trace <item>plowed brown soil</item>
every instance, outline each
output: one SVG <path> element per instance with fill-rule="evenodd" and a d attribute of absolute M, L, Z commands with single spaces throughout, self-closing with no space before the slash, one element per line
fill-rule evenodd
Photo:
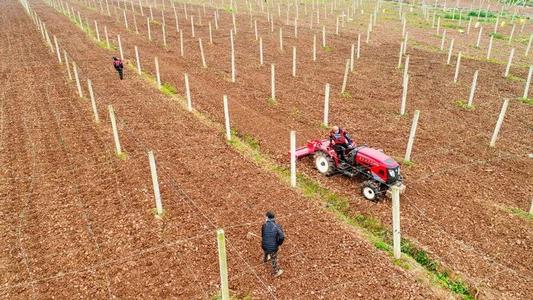
<path fill-rule="evenodd" d="M 56 64 L 54 53 L 49 53 L 21 6 L 15 2 L 1 2 L 0 34 L 4 42 L 0 50 L 5 62 L 2 66 L 1 114 L 2 178 L 0 187 L 2 220 L 1 246 L 3 250 L 0 294 L 2 298 L 123 298 L 150 297 L 192 299 L 208 299 L 218 291 L 218 266 L 214 228 L 225 228 L 227 240 L 230 288 L 238 295 L 249 295 L 255 298 L 332 298 L 347 299 L 359 295 L 372 299 L 393 298 L 435 298 L 439 296 L 418 281 L 412 274 L 392 264 L 387 256 L 364 240 L 353 229 L 341 224 L 317 205 L 279 183 L 276 177 L 259 169 L 231 150 L 217 131 L 201 124 L 139 78 L 117 81 L 115 73 L 108 71 L 109 55 L 86 40 L 70 22 L 40 2 L 32 2 L 36 12 L 80 67 L 82 81 L 92 78 L 102 121 L 98 126 L 92 122 L 88 100 L 76 97 L 73 84 L 66 85 L 64 71 Z M 282 247 L 280 263 L 286 271 L 280 279 L 271 278 L 268 267 L 261 263 L 261 250 L 257 236 L 264 212 L 274 208 L 287 233 L 287 243 Z M 152 212 L 153 198 L 146 152 L 147 148 L 156 152 L 163 203 L 166 211 L 163 221 L 155 219 Z M 109 123 L 105 108 L 112 103 L 118 115 L 120 135 L 128 159 L 120 160 L 114 156 Z M 25 64 L 16 59 L 23 55 Z"/>
<path fill-rule="evenodd" d="M 513 99 L 522 95 L 523 83 L 502 79 L 503 66 L 463 58 L 459 82 L 453 83 L 455 57 L 451 66 L 446 66 L 446 55 L 414 49 L 407 50 L 411 57 L 407 117 L 398 116 L 402 72 L 396 68 L 399 45 L 397 40 L 387 40 L 386 34 L 373 45 L 362 44 L 362 53 L 348 82 L 349 97 L 339 96 L 345 59 L 349 57 L 349 40 L 353 41 L 353 35 L 336 37 L 328 33 L 327 42 L 332 51 L 319 50 L 317 63 L 311 61 L 312 34 L 317 32 L 320 45 L 320 32 L 300 28 L 297 39 L 293 38 L 292 27 L 285 25 L 284 51 L 279 51 L 277 25 L 272 35 L 264 17 L 258 19 L 259 28 L 264 40 L 266 65 L 259 67 L 258 48 L 247 14 L 237 17 L 238 29 L 236 39 L 237 83 L 230 83 L 229 32 L 231 28 L 231 16 L 221 10 L 220 30 L 214 32 L 214 45 L 208 45 L 207 19 L 211 19 L 212 11 L 208 9 L 202 25 L 196 25 L 196 38 L 191 38 L 190 25 L 179 8 L 178 13 L 185 38 L 185 58 L 180 57 L 178 36 L 173 25 L 173 13 L 166 13 L 168 48 L 162 47 L 160 12 L 155 14 L 158 22 L 152 24 L 153 43 L 146 39 L 146 23 L 138 21 L 140 34 L 125 31 L 122 22 L 75 5 L 90 20 L 97 19 L 100 25 L 106 24 L 112 36 L 120 33 L 126 57 L 134 63 L 133 45 L 139 46 L 143 70 L 154 73 L 153 59 L 156 55 L 161 63 L 162 80 L 176 86 L 180 94 L 184 94 L 182 73 L 187 72 L 190 77 L 194 107 L 223 122 L 221 94 L 229 95 L 233 127 L 242 133 L 254 136 L 260 143 L 263 150 L 276 157 L 281 162 L 287 162 L 288 129 L 297 129 L 299 142 L 325 134 L 319 127 L 322 119 L 323 93 L 325 83 L 333 84 L 333 98 L 331 102 L 330 123 L 338 123 L 350 130 L 357 141 L 381 148 L 398 159 L 403 156 L 412 113 L 416 108 L 422 111 L 413 157 L 414 166 L 402 168 L 408 189 L 402 198 L 402 221 L 404 233 L 446 264 L 463 275 L 489 297 L 524 298 L 531 293 L 531 254 L 533 235 L 530 222 L 508 212 L 514 206 L 528 211 L 533 191 L 533 161 L 526 156 L 533 151 L 533 108 Z M 385 224 L 390 222 L 389 202 L 370 203 L 359 197 L 358 182 L 341 178 L 321 178 L 315 175 L 310 160 L 303 160 L 300 168 L 333 189 L 351 197 L 351 208 L 378 216 Z M 504 97 L 512 98 L 496 148 L 489 148 L 488 143 Z M 467 99 L 472 76 L 476 68 L 480 70 L 474 111 L 466 111 L 456 106 L 455 101 Z M 267 100 L 270 96 L 270 63 L 276 63 L 277 105 L 270 105 Z M 297 78 L 291 76 L 291 46 L 298 46 Z M 203 38 L 208 68 L 202 70 L 197 37 Z M 525 78 L 526 68 L 512 67 L 510 72 Z"/>

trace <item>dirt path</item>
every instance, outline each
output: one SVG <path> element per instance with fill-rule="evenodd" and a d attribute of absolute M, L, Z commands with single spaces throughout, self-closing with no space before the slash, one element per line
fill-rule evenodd
<path fill-rule="evenodd" d="M 483 290 L 501 293 L 501 297 L 524 297 L 530 289 L 532 274 L 530 253 L 533 237 L 529 222 L 509 212 L 510 208 L 517 207 L 527 211 L 530 204 L 533 161 L 525 155 L 531 152 L 533 109 L 513 99 L 495 150 L 487 146 L 503 98 L 521 95 L 523 83 L 502 79 L 502 66 L 463 59 L 459 83 L 453 84 L 454 67 L 445 65 L 446 55 L 411 49 L 410 90 L 408 98 L 408 110 L 421 109 L 422 115 L 413 156 L 415 166 L 403 168 L 409 190 L 403 198 L 402 218 L 405 233 L 453 268 L 464 274 Z M 345 59 L 350 51 L 344 38 L 328 37 L 328 44 L 334 51 L 319 53 L 319 63 L 309 63 L 312 34 L 304 29 L 300 29 L 298 41 L 287 37 L 284 53 L 278 52 L 277 33 L 265 36 L 266 66 L 259 67 L 253 30 L 246 26 L 250 20 L 245 15 L 238 18 L 239 30 L 236 40 L 237 58 L 237 84 L 228 83 L 229 73 L 229 31 L 232 23 L 229 15 L 221 12 L 221 28 L 215 35 L 215 45 L 205 45 L 208 69 L 202 70 L 196 40 L 191 37 L 184 15 L 179 15 L 184 29 L 186 52 L 185 58 L 180 58 L 177 33 L 169 24 L 168 49 L 163 49 L 156 24 L 152 26 L 154 42 L 149 43 L 145 38 L 146 24 L 139 22 L 140 35 L 125 31 L 121 22 L 81 8 L 85 16 L 107 26 L 112 35 L 120 33 L 127 58 L 134 60 L 133 45 L 140 47 L 143 69 L 153 73 L 153 56 L 159 57 L 163 81 L 172 83 L 183 94 L 182 71 L 190 74 L 194 107 L 222 121 L 221 94 L 229 94 L 233 126 L 241 133 L 249 134 L 258 139 L 263 150 L 286 162 L 288 128 L 297 129 L 300 141 L 323 134 L 318 126 L 322 118 L 323 83 L 330 82 L 334 88 L 330 120 L 353 130 L 356 140 L 374 145 L 400 159 L 403 154 L 411 117 L 399 117 L 397 113 L 401 91 L 401 71 L 396 69 L 398 45 L 386 35 L 376 45 L 363 46 L 362 54 L 347 88 L 352 97 L 344 98 L 338 95 Z M 304 172 L 351 198 L 351 208 L 377 216 L 385 223 L 389 223 L 389 203 L 375 204 L 362 200 L 358 193 L 357 183 L 348 180 L 316 177 L 309 161 L 303 160 Z M 476 109 L 471 112 L 461 110 L 454 102 L 467 99 L 472 75 L 476 69 L 480 70 L 479 84 L 474 102 Z M 266 100 L 270 94 L 268 62 L 276 61 L 277 70 L 278 106 L 269 105 Z M 290 74 L 291 58 L 289 48 L 296 44 L 304 61 L 298 64 L 298 77 L 294 80 Z M 205 18 L 203 25 L 196 27 L 196 36 L 208 41 Z M 512 72 L 523 75 L 524 69 L 514 68 Z M 263 20 L 260 27 L 265 35 L 266 24 Z M 167 14 L 167 20 L 173 20 L 173 16 Z M 290 26 L 283 29 L 290 33 Z"/>
<path fill-rule="evenodd" d="M 8 228 L 2 236 L 2 247 L 12 247 L 13 232 L 19 226 L 22 249 L 14 248 L 6 261 L 8 269 L 0 287 L 2 297 L 9 298 L 18 295 L 73 298 L 86 297 L 98 298 L 135 297 L 141 294 L 159 297 L 208 298 L 218 290 L 218 270 L 214 233 L 214 228 L 223 227 L 227 234 L 231 289 L 240 295 L 249 294 L 255 298 L 350 298 L 357 293 L 372 298 L 436 298 L 434 294 L 403 269 L 392 264 L 389 258 L 313 203 L 280 184 L 274 176 L 257 169 L 227 147 L 219 133 L 202 125 L 138 78 L 119 82 L 112 72 L 101 72 L 108 67 L 108 54 L 87 42 L 68 21 L 43 4 L 35 2 L 36 11 L 81 68 L 83 79 L 93 78 L 99 108 L 112 102 L 119 117 L 120 132 L 128 158 L 123 162 L 113 156 L 106 114 L 100 109 L 101 126 L 92 125 L 88 101 L 77 98 L 72 85 L 65 86 L 62 73 L 18 3 L 3 3 L 2 9 L 9 12 L 2 19 L 2 36 L 9 36 L 17 48 L 2 49 L 3 57 L 15 57 L 15 53 L 24 53 L 27 58 L 40 63 L 21 72 L 14 58 L 8 78 L 13 88 L 2 92 L 2 117 L 2 139 L 11 141 L 2 150 L 2 163 L 10 166 L 5 176 L 10 182 L 2 182 L 2 213 L 6 215 L 2 224 Z M 260 263 L 259 241 L 250 232 L 257 234 L 265 211 L 273 207 L 287 232 L 288 240 L 281 253 L 281 263 L 286 272 L 281 279 L 271 279 L 266 266 Z M 162 222 L 152 216 L 152 199 L 146 149 L 153 149 L 157 155 L 163 201 L 167 214 Z M 20 221 L 20 210 L 13 207 L 27 194 L 23 201 L 28 207 Z M 23 28 L 33 28 L 21 39 L 15 39 Z M 33 45 L 24 52 L 17 51 L 24 45 Z M 28 137 L 24 140 L 12 138 L 18 134 Z M 24 267 L 22 250 L 28 253 Z M 32 170 L 32 156 L 36 162 Z"/>

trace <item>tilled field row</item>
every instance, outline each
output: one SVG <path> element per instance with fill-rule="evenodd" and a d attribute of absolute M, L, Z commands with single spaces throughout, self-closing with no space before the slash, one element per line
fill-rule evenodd
<path fill-rule="evenodd" d="M 27 195 L 26 203 L 30 206 L 28 218 L 20 221 L 24 229 L 13 235 L 23 241 L 22 246 L 9 251 L 15 255 L 7 260 L 12 269 L 2 281 L 1 292 L 6 299 L 15 295 L 108 298 L 115 296 L 134 297 L 141 294 L 161 297 L 208 298 L 218 290 L 218 270 L 214 229 L 220 227 L 226 229 L 231 288 L 238 295 L 250 295 L 255 298 L 293 298 L 325 297 L 349 298 L 358 293 L 390 298 L 435 298 L 433 292 L 417 281 L 412 274 L 392 264 L 387 256 L 365 241 L 352 229 L 340 224 L 316 205 L 279 183 L 276 177 L 255 167 L 231 150 L 217 131 L 200 123 L 141 80 L 137 79 L 119 82 L 113 73 L 103 72 L 108 65 L 108 53 L 90 45 L 68 21 L 40 3 L 32 3 L 39 17 L 46 22 L 48 30 L 57 36 L 71 57 L 80 67 L 82 79 L 92 78 L 99 108 L 113 104 L 119 118 L 121 137 L 127 157 L 123 162 L 113 156 L 107 117 L 101 110 L 101 125 L 93 125 L 88 100 L 78 100 L 73 85 L 66 87 L 60 70 L 35 31 L 24 31 L 25 39 L 16 42 L 33 46 L 25 52 L 26 57 L 41 61 L 48 71 L 44 85 L 35 69 L 9 76 L 30 78 L 26 85 L 40 87 L 38 92 L 19 95 L 26 101 L 15 105 L 20 98 L 13 95 L 2 99 L 3 108 L 13 120 L 3 120 L 2 137 L 11 137 L 21 133 L 36 143 L 20 143 L 20 139 L 12 139 L 1 160 L 12 167 L 6 178 L 31 178 L 31 159 L 19 159 L 18 153 L 31 157 L 32 148 L 36 161 L 50 160 L 48 167 L 70 170 L 56 176 L 36 176 L 40 180 L 33 185 L 26 181 L 7 183 L 1 210 L 12 217 L 15 202 L 11 195 Z M 287 232 L 288 240 L 281 252 L 281 263 L 286 272 L 280 280 L 271 278 L 267 266 L 260 262 L 261 253 L 259 242 L 252 233 L 258 233 L 264 212 L 274 208 Z M 141 159 L 148 149 L 154 150 L 157 156 L 163 202 L 166 212 L 163 220 L 155 220 L 151 209 L 153 205 L 147 159 Z M 10 11 L 1 20 L 25 24 L 19 28 L 31 28 L 29 20 L 18 3 L 4 3 L 3 9 Z M 2 245 L 13 247 L 10 238 L 17 226 L 17 217 L 6 218 L 5 225 L 12 229 L 2 236 Z M 35 130 L 22 129 L 20 115 L 30 121 Z M 10 35 L 21 35 L 13 26 L 1 26 Z M 27 273 L 19 259 L 26 255 Z M 33 193 L 46 185 L 46 193 Z M 61 205 L 64 201 L 74 202 L 77 206 Z M 108 181 L 94 180 L 96 173 Z M 14 57 L 15 52 L 5 52 L 7 57 Z M 72 101 L 65 101 L 65 94 L 69 94 Z M 25 91 L 23 86 L 16 90 Z M 71 165 L 70 169 L 60 166 Z"/>
<path fill-rule="evenodd" d="M 409 72 L 412 83 L 407 107 L 421 109 L 422 117 L 415 146 L 414 167 L 403 167 L 409 191 L 403 196 L 402 219 L 405 233 L 454 268 L 488 289 L 504 285 L 513 296 L 528 285 L 531 272 L 527 254 L 532 238 L 528 222 L 507 212 L 510 207 L 528 208 L 533 188 L 530 184 L 532 161 L 525 156 L 531 149 L 532 132 L 528 129 L 533 118 L 531 109 L 518 102 L 512 101 L 495 151 L 487 146 L 503 97 L 515 97 L 521 94 L 524 85 L 501 78 L 502 66 L 464 59 L 459 83 L 453 84 L 453 68 L 445 65 L 445 56 L 410 48 L 411 61 Z M 253 30 L 249 28 L 247 16 L 238 16 L 239 29 L 235 42 L 237 54 L 237 83 L 229 83 L 229 32 L 232 26 L 230 14 L 221 13 L 220 28 L 215 34 L 214 46 L 206 44 L 208 30 L 206 25 L 196 27 L 196 35 L 203 38 L 208 68 L 202 69 L 196 38 L 192 38 L 188 29 L 184 29 L 186 52 L 185 58 L 180 58 L 179 37 L 175 30 L 168 30 L 168 48 L 162 47 L 160 41 L 148 42 L 144 34 L 146 25 L 139 25 L 140 35 L 125 30 L 121 22 L 77 6 L 89 20 L 97 19 L 100 26 L 106 25 L 111 36 L 121 35 L 125 57 L 135 65 L 133 46 L 140 47 L 142 69 L 154 75 L 153 57 L 158 56 L 162 80 L 176 87 L 179 94 L 184 94 L 182 73 L 189 73 L 194 107 L 223 122 L 221 94 L 229 95 L 233 127 L 256 138 L 264 151 L 277 157 L 280 163 L 286 163 L 289 128 L 297 129 L 299 141 L 323 135 L 318 125 L 322 119 L 323 86 L 328 81 L 338 88 L 342 79 L 344 60 L 349 55 L 349 47 L 342 37 L 331 37 L 327 42 L 335 51 L 321 53 L 317 63 L 309 63 L 310 53 L 303 51 L 304 61 L 298 63 L 297 78 L 291 78 L 291 51 L 278 52 L 277 35 L 264 38 L 265 62 L 276 62 L 278 105 L 268 105 L 270 73 L 267 66 L 259 67 L 257 58 L 252 54 L 257 52 Z M 397 70 L 397 43 L 386 39 L 377 45 L 363 46 L 361 59 L 357 61 L 355 76 L 350 78 L 347 89 L 352 96 L 344 98 L 334 93 L 330 119 L 350 129 L 356 127 L 355 139 L 384 147 L 386 152 L 396 157 L 402 157 L 410 119 L 396 116 L 401 90 L 401 72 Z M 389 223 L 390 215 L 389 205 L 362 202 L 351 180 L 314 178 L 351 199 L 352 208 L 377 216 L 385 223 Z M 454 102 L 467 98 L 473 71 L 480 69 L 480 84 L 476 93 L 474 111 L 462 111 Z M 287 38 L 286 49 L 296 45 L 298 49 L 308 49 L 313 34 L 302 28 L 298 40 Z M 310 162 L 303 160 L 303 172 L 311 175 Z M 496 241 L 490 240 L 488 236 L 498 236 Z M 522 74 L 525 70 L 518 68 L 514 71 Z M 511 192 L 514 197 L 501 197 Z M 186 17 L 179 11 L 180 21 Z M 169 13 L 166 20 L 173 20 Z"/>

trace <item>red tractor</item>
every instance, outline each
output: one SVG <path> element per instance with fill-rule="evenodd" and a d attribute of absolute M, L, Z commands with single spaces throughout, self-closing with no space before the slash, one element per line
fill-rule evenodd
<path fill-rule="evenodd" d="M 313 154 L 314 154 L 315 165 L 318 171 L 322 174 L 328 176 L 340 173 L 352 178 L 358 176 L 365 178 L 361 190 L 364 197 L 369 200 L 373 201 L 377 201 L 381 195 L 387 194 L 392 186 L 398 186 L 401 193 L 405 190 L 400 173 L 400 169 L 399 165 L 396 161 L 379 150 L 365 146 L 359 146 L 346 150 L 346 157 L 347 163 L 342 163 L 334 149 L 331 147 L 329 139 L 319 140 L 317 139 L 308 141 L 306 146 L 296 149 L 295 153 L 296 159 Z"/>

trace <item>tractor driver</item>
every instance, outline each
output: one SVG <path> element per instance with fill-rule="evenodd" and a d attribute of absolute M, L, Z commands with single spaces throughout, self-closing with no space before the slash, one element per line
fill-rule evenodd
<path fill-rule="evenodd" d="M 348 149 L 353 147 L 353 142 L 350 137 L 347 131 L 337 126 L 333 126 L 330 132 L 329 136 L 330 142 L 333 148 L 339 157 L 341 164 L 346 162 L 345 152 L 347 148 Z"/>

